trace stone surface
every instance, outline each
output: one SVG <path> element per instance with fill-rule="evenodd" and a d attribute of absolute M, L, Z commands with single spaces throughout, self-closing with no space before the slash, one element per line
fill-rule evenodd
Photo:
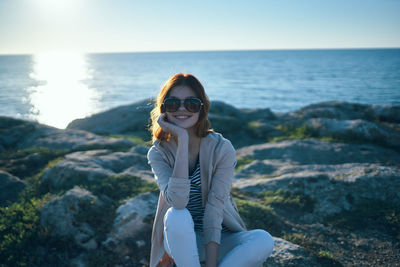
<path fill-rule="evenodd" d="M 25 183 L 18 178 L 4 171 L 0 170 L 0 207 L 3 206 L 7 206 L 12 203 L 18 200 L 18 197 L 21 191 L 26 187 Z"/>
<path fill-rule="evenodd" d="M 95 232 L 89 224 L 84 221 L 77 220 L 77 216 L 83 213 L 82 204 L 87 205 L 93 205 L 97 208 L 101 209 L 103 203 L 94 196 L 88 191 L 78 187 L 75 187 L 70 190 L 61 197 L 50 201 L 41 209 L 41 217 L 40 221 L 42 226 L 49 230 L 50 234 L 55 237 L 65 237 L 70 238 L 74 241 L 76 245 L 84 249 L 96 249 L 98 245 L 95 237 Z"/>
<path fill-rule="evenodd" d="M 212 102 L 209 118 L 213 128 L 232 141 L 237 149 L 238 161 L 245 162 L 235 174 L 234 187 L 253 193 L 242 197 L 250 201 L 258 201 L 256 194 L 262 192 L 286 191 L 308 197 L 311 201 L 305 210 L 294 211 L 284 205 L 273 207 L 279 222 L 285 225 L 282 231 L 275 234 L 303 244 L 310 242 L 319 249 L 314 252 L 276 237 L 274 252 L 266 262 L 267 266 L 325 266 L 317 252 L 325 252 L 333 263 L 353 265 L 359 262 L 378 266 L 384 256 L 387 263 L 396 262 L 397 246 L 392 241 L 397 238 L 396 223 L 389 229 L 379 229 L 379 222 L 362 222 L 373 226 L 369 230 L 340 228 L 323 220 L 331 215 L 346 214 L 365 200 L 381 201 L 400 207 L 400 154 L 399 149 L 400 117 L 399 106 L 379 105 L 366 105 L 334 101 L 312 104 L 294 112 L 275 114 L 268 109 L 239 109 L 222 102 Z M 29 121 L 0 117 L 0 152 L 19 149 L 43 147 L 68 150 L 63 160 L 45 169 L 40 185 L 47 185 L 50 193 L 69 191 L 45 204 L 41 210 L 40 223 L 51 237 L 70 239 L 79 250 L 67 264 L 88 266 L 87 257 L 92 250 L 101 253 L 111 252 L 118 257 L 118 266 L 148 265 L 151 227 L 157 203 L 157 195 L 152 193 L 141 194 L 120 204 L 122 199 L 96 195 L 74 185 L 94 185 L 111 176 L 122 175 L 136 177 L 155 182 L 146 158 L 148 147 L 136 145 L 132 141 L 104 137 L 95 134 L 149 135 L 146 129 L 151 108 L 147 101 L 119 107 L 72 122 L 66 131 Z M 291 134 L 301 127 L 312 130 L 312 138 L 300 140 L 290 140 L 267 143 L 273 137 L 292 138 Z M 0 170 L 0 182 L 1 196 L 13 190 L 5 189 L 9 181 L 23 187 L 23 182 Z M 93 207 L 107 217 L 99 229 L 94 226 L 88 207 Z M 42 161 L 39 154 L 33 153 L 23 158 L 24 162 Z M 314 138 L 337 137 L 336 142 L 325 142 Z M 2 176 L 12 179 L 4 182 Z M 353 220 L 348 214 L 347 220 Z"/>
<path fill-rule="evenodd" d="M 139 177 L 144 176 L 149 180 L 151 171 L 147 163 L 147 159 L 145 155 L 132 152 L 112 152 L 111 150 L 102 150 L 80 151 L 72 153 L 66 155 L 64 160 L 60 161 L 53 167 L 46 170 L 42 177 L 42 182 L 47 184 L 51 188 L 56 189 L 61 189 L 70 188 L 78 184 L 85 184 L 98 181 L 107 177 L 115 175 L 127 175 Z"/>
<path fill-rule="evenodd" d="M 74 120 L 67 127 L 67 129 L 78 129 L 87 131 L 98 134 L 115 134 L 140 133 L 139 135 L 147 134 L 146 127 L 149 123 L 149 114 L 153 106 L 152 105 L 151 100 L 146 100 L 128 105 L 121 106 L 99 113 L 93 115 L 86 118 Z"/>
<path fill-rule="evenodd" d="M 377 146 L 364 144 L 354 144 L 336 143 L 321 141 L 313 139 L 306 139 L 304 140 L 292 140 L 248 146 L 237 150 L 237 157 L 250 157 L 254 159 L 265 160 L 275 160 L 286 163 L 307 164 L 329 164 L 358 163 L 379 163 L 383 165 L 397 165 L 400 161 L 400 153 L 394 150 Z"/>
<path fill-rule="evenodd" d="M 323 265 L 319 264 L 315 256 L 313 256 L 302 248 L 302 247 L 280 238 L 274 237 L 274 249 L 272 254 L 267 260 L 263 266 L 273 267 L 296 266 L 302 267 L 319 266 Z"/>
<path fill-rule="evenodd" d="M 135 250 L 140 249 L 146 246 L 149 247 L 152 225 L 152 221 L 157 208 L 158 196 L 152 193 L 143 193 L 132 199 L 128 200 L 117 209 L 117 216 L 114 221 L 113 227 L 107 238 L 102 244 L 120 255 L 125 255 L 133 253 Z"/>
<path fill-rule="evenodd" d="M 121 149 L 133 147 L 134 143 L 128 140 L 102 137 L 89 132 L 78 130 L 63 130 L 30 121 L 26 121 L 5 117 L 0 117 L 0 145 L 3 149 L 7 149 L 11 148 L 18 149 L 45 147 L 51 149 L 81 150 L 105 148 L 114 149 Z"/>

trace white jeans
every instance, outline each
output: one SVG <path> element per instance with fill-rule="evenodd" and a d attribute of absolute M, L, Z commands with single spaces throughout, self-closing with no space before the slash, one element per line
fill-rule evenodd
<path fill-rule="evenodd" d="M 187 209 L 179 209 L 170 208 L 166 213 L 164 219 L 164 247 L 166 251 L 174 260 L 178 267 L 185 267 L 187 266 L 200 267 L 200 261 L 205 261 L 205 247 L 203 244 L 202 233 L 198 233 L 194 231 L 194 223 L 190 213 Z M 270 234 L 263 230 L 258 229 L 254 230 L 231 233 L 222 233 L 221 240 L 218 251 L 218 267 L 242 267 L 261 266 L 272 252 L 274 244 L 274 240 Z"/>

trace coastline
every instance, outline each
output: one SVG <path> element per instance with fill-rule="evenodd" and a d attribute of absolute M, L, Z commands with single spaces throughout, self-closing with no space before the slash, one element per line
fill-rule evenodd
<path fill-rule="evenodd" d="M 276 239 L 274 253 L 265 264 L 276 266 L 324 266 L 361 265 L 370 266 L 395 264 L 399 260 L 400 192 L 400 106 L 388 105 L 367 105 L 334 101 L 313 104 L 289 113 L 274 113 L 267 109 L 239 109 L 222 102 L 213 101 L 209 117 L 213 128 L 231 140 L 237 151 L 237 163 L 232 192 L 240 212 L 249 228 L 262 228 L 270 232 Z M 1 210 L 0 233 L 4 238 L 1 244 L 5 249 L 0 255 L 1 261 L 10 264 L 56 262 L 62 256 L 68 264 L 117 264 L 121 266 L 148 265 L 151 225 L 158 193 L 146 156 L 150 143 L 147 128 L 151 106 L 143 102 L 122 106 L 72 122 L 63 130 L 32 122 L 0 116 L 0 172 Z M 21 235 L 16 226 L 26 229 Z"/>

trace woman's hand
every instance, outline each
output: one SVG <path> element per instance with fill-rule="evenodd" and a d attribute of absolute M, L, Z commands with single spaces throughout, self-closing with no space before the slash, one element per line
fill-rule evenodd
<path fill-rule="evenodd" d="M 188 134 L 187 130 L 172 123 L 167 121 L 167 114 L 165 113 L 161 113 L 157 121 L 157 123 L 161 126 L 162 130 L 174 136 L 179 138 L 182 137 L 187 137 L 188 135 Z"/>

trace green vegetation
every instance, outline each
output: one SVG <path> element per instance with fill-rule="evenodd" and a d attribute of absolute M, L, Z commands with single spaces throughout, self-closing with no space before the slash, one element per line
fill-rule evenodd
<path fill-rule="evenodd" d="M 0 262 L 6 266 L 43 266 L 48 265 L 67 266 L 66 259 L 76 254 L 72 246 L 73 242 L 64 238 L 58 238 L 56 239 L 49 237 L 49 230 L 41 226 L 39 222 L 39 216 L 41 208 L 47 200 L 45 198 L 41 199 L 32 199 L 20 202 L 4 208 L 0 208 Z"/>
<path fill-rule="evenodd" d="M 400 242 L 400 235 L 398 234 L 400 231 L 400 207 L 387 202 L 372 200 L 366 200 L 356 205 L 354 210 L 348 211 L 343 211 L 342 213 L 328 217 L 324 221 L 324 223 L 333 225 L 339 228 L 342 228 L 353 231 L 361 230 L 367 228 L 374 229 L 378 228 L 385 232 L 396 237 Z"/>
<path fill-rule="evenodd" d="M 100 242 L 106 239 L 106 235 L 110 232 L 111 228 L 112 228 L 113 222 L 116 216 L 116 211 L 117 205 L 114 203 L 110 203 L 104 204 L 100 206 L 94 201 L 89 201 L 83 200 L 79 202 L 80 212 L 74 216 L 77 222 L 86 223 L 88 224 L 95 230 L 97 242 Z"/>
<path fill-rule="evenodd" d="M 134 177 L 126 175 L 119 176 L 111 176 L 104 178 L 97 182 L 93 182 L 79 185 L 84 188 L 98 196 L 104 195 L 119 203 L 128 198 L 131 198 L 141 193 L 152 191 L 153 192 L 158 190 L 158 187 L 153 183 L 147 182 L 138 177 Z"/>
<path fill-rule="evenodd" d="M 257 228 L 266 229 L 276 236 L 282 236 L 292 227 L 285 217 L 294 217 L 309 212 L 313 212 L 314 201 L 309 197 L 300 192 L 295 194 L 285 190 L 279 190 L 260 193 L 256 194 L 249 192 L 243 191 L 233 188 L 232 193 L 241 215 L 250 229 Z"/>
<path fill-rule="evenodd" d="M 304 234 L 302 233 L 285 233 L 283 236 L 284 239 L 305 248 L 316 249 L 314 244 L 312 240 Z"/>
<path fill-rule="evenodd" d="M 267 141 L 271 142 L 275 142 L 290 139 L 301 139 L 314 138 L 318 138 L 318 131 L 315 129 L 311 127 L 304 125 L 298 127 L 298 126 L 297 126 L 289 124 L 285 125 L 278 125 L 274 128 L 279 131 L 284 135 L 281 136 L 272 138 Z"/>
<path fill-rule="evenodd" d="M 152 141 L 147 138 L 143 137 L 144 136 L 132 135 L 109 135 L 106 137 L 116 138 L 120 138 L 127 139 L 138 145 L 148 146 L 149 148 L 152 144 Z"/>
<path fill-rule="evenodd" d="M 261 123 L 258 121 L 250 121 L 249 123 L 248 121 L 247 128 L 248 128 L 252 130 L 256 130 L 260 128 L 261 127 Z"/>
<path fill-rule="evenodd" d="M 235 171 L 239 171 L 245 167 L 247 165 L 254 161 L 255 159 L 251 157 L 237 157 L 236 162 L 237 160 L 237 164 L 235 168 Z"/>
<path fill-rule="evenodd" d="M 262 202 L 266 205 L 270 205 L 276 208 L 286 209 L 291 212 L 298 212 L 305 213 L 303 212 L 309 213 L 313 211 L 314 207 L 314 201 L 308 196 L 300 192 L 296 193 L 293 193 L 288 190 L 282 190 L 280 189 L 276 191 L 271 191 L 263 192 L 258 195 L 262 197 Z"/>
<path fill-rule="evenodd" d="M 0 153 L 0 169 L 5 171 L 22 179 L 32 176 L 37 173 L 47 165 L 51 161 L 57 158 L 63 157 L 68 151 L 66 150 L 58 150 L 46 148 L 28 148 L 26 149 L 10 150 Z"/>
<path fill-rule="evenodd" d="M 28 246 L 33 244 L 37 238 L 38 234 L 38 226 L 39 216 L 38 214 L 40 206 L 36 200 L 30 200 L 32 201 L 21 203 L 16 203 L 9 207 L 4 208 L 0 208 L 0 262 L 10 266 L 20 262 L 29 262 L 29 253 L 24 249 Z M 26 264 L 21 266 L 27 266 Z"/>
<path fill-rule="evenodd" d="M 4 170 L 23 177 L 28 186 L 21 193 L 17 202 L 7 207 L 0 208 L 0 262 L 6 266 L 67 266 L 72 258 L 76 257 L 83 251 L 74 245 L 74 241 L 61 237 L 54 238 L 50 236 L 51 230 L 40 225 L 40 210 L 47 202 L 64 194 L 69 188 L 57 191 L 51 190 L 41 179 L 46 168 L 51 168 L 63 159 L 67 151 L 42 148 L 10 151 L 0 154 L 0 167 Z M 90 183 L 86 182 L 78 185 L 87 189 L 100 198 L 104 204 L 100 207 L 93 202 L 83 201 L 79 204 L 81 212 L 75 215 L 77 222 L 86 222 L 96 231 L 95 237 L 99 243 L 105 239 L 107 234 L 111 229 L 116 213 L 116 209 L 125 199 L 132 198 L 143 192 L 157 192 L 157 185 L 144 181 L 137 177 L 122 175 L 120 176 L 112 176 Z M 94 253 L 90 253 L 89 257 L 92 263 L 96 262 L 102 266 L 109 261 L 111 267 L 119 262 L 114 254 L 100 247 Z M 36 157 L 38 164 L 34 165 Z M 100 256 L 101 261 L 97 260 Z"/>

